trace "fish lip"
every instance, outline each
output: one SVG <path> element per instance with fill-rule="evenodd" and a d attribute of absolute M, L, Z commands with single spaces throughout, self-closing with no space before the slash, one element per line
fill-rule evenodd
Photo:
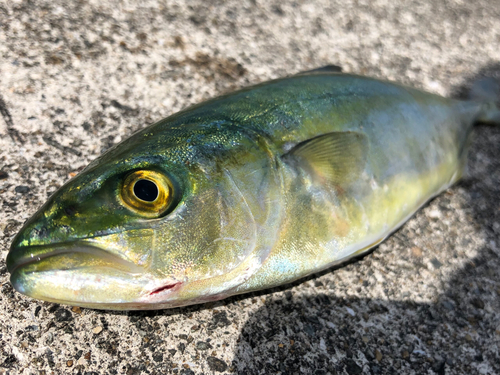
<path fill-rule="evenodd" d="M 134 273 L 141 273 L 145 270 L 136 264 L 113 253 L 107 251 L 101 248 L 84 243 L 78 242 L 64 242 L 54 244 L 22 246 L 11 247 L 6 259 L 7 269 L 11 275 L 18 269 L 51 257 L 65 254 L 78 253 L 82 253 L 91 254 L 97 257 L 111 260 L 120 265 L 124 266 Z M 39 253 L 44 250 L 48 250 L 47 252 Z"/>

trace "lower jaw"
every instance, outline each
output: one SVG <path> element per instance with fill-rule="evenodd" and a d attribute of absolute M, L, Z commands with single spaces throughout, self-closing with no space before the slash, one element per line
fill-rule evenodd
<path fill-rule="evenodd" d="M 131 278 L 117 270 L 109 269 L 104 273 L 102 269 L 57 270 L 35 271 L 30 270 L 30 266 L 17 268 L 11 275 L 11 283 L 17 291 L 30 297 L 51 302 L 105 309 L 109 306 L 133 303 L 137 303 L 137 297 L 141 295 L 149 280 L 144 277 Z"/>
<path fill-rule="evenodd" d="M 180 293 L 184 283 L 169 279 L 160 281 L 149 275 L 145 274 L 132 275 L 118 269 L 90 267 L 84 267 L 76 269 L 62 270 L 57 269 L 38 271 L 35 264 L 17 267 L 11 275 L 11 283 L 17 291 L 32 298 L 60 304 L 106 310 L 152 310 L 182 306 L 201 302 L 182 300 Z"/>

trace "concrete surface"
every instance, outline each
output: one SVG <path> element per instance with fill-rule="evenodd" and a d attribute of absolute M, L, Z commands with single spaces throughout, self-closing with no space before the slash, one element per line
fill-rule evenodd
<path fill-rule="evenodd" d="M 29 1 L 0 0 L 0 305 L 0 374 L 198 374 L 229 373 L 252 374 L 500 374 L 500 347 L 500 128 L 477 127 L 469 161 L 470 173 L 463 181 L 434 200 L 382 245 L 362 260 L 285 288 L 230 299 L 214 304 L 145 313 L 114 313 L 60 306 L 29 299 L 11 290 L 4 261 L 14 234 L 53 191 L 106 149 L 142 127 L 196 102 L 240 87 L 332 63 L 340 65 L 347 71 L 394 80 L 445 95 L 459 91 L 479 70 L 492 70 L 500 58 L 500 1 L 487 0 L 407 1 L 244 1 Z"/>

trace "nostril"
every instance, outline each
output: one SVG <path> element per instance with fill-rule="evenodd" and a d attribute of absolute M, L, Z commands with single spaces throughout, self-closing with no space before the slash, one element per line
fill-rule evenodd
<path fill-rule="evenodd" d="M 74 216 L 76 212 L 76 210 L 75 206 L 68 206 L 64 208 L 64 212 L 65 212 L 67 216 Z"/>

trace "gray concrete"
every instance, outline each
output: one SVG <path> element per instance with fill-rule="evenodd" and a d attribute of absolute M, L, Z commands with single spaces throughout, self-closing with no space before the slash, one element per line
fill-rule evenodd
<path fill-rule="evenodd" d="M 243 86 L 332 63 L 343 66 L 346 71 L 394 80 L 448 96 L 483 68 L 500 61 L 500 1 L 442 1 L 302 1 L 146 1 L 139 7 L 136 1 L 22 1 L 0 0 L 0 201 L 0 374 L 104 373 L 108 374 L 219 373 L 268 374 L 392 374 L 500 374 L 500 202 L 500 128 L 478 127 L 471 152 L 468 177 L 429 204 L 380 247 L 360 261 L 282 289 L 230 299 L 220 303 L 147 313 L 114 313 L 60 306 L 26 298 L 11 289 L 5 264 L 9 243 L 22 224 L 57 188 L 106 149 L 142 127 L 196 102 Z"/>

